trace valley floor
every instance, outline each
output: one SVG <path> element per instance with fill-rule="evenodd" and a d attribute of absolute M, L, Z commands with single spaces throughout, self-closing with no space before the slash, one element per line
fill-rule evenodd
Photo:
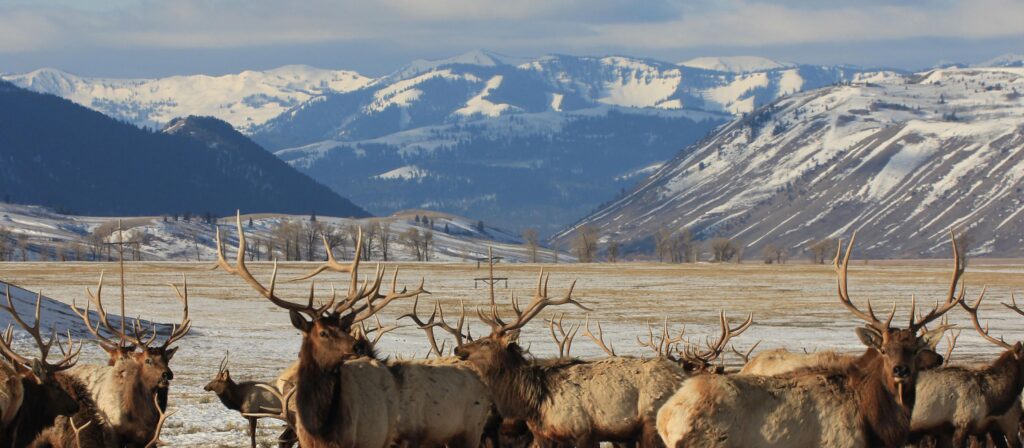
<path fill-rule="evenodd" d="M 593 309 L 590 318 L 602 321 L 606 337 L 621 355 L 646 355 L 634 337 L 647 334 L 646 320 L 659 325 L 666 317 L 676 333 L 685 322 L 688 335 L 696 340 L 717 333 L 717 314 L 721 308 L 736 323 L 752 312 L 756 324 L 734 342 L 740 351 L 763 339 L 757 351 L 784 346 L 792 350 L 837 348 L 844 351 L 862 350 L 851 329 L 860 324 L 837 303 L 832 266 L 803 264 L 771 265 L 749 262 L 741 265 L 593 264 L 544 265 L 551 274 L 550 296 L 560 297 L 573 279 L 579 280 L 574 296 Z M 126 264 L 128 313 L 163 322 L 177 322 L 181 308 L 166 283 L 180 283 L 182 272 L 188 275 L 193 330 L 172 363 L 175 374 L 170 407 L 179 411 L 169 418 L 163 439 L 173 446 L 248 446 L 244 419 L 226 410 L 212 394 L 202 391 L 227 349 L 231 351 L 231 370 L 233 378 L 269 380 L 295 358 L 300 339 L 285 313 L 257 295 L 238 278 L 210 269 L 210 263 L 144 263 Z M 871 298 L 877 309 L 888 309 L 893 299 L 899 301 L 898 321 L 905 322 L 912 293 L 924 307 L 944 298 L 950 275 L 948 260 L 855 262 L 850 267 L 850 294 L 861 307 Z M 0 279 L 64 302 L 85 300 L 84 287 L 94 287 L 101 270 L 107 271 L 105 297 L 111 310 L 117 302 L 116 263 L 0 263 Z M 465 300 L 474 335 L 484 334 L 486 326 L 476 321 L 474 309 L 487 303 L 487 291 L 483 284 L 474 290 L 473 278 L 487 276 L 486 267 L 478 270 L 475 264 L 400 264 L 399 284 L 414 287 L 423 276 L 429 295 L 419 309 L 425 319 L 434 300 L 444 303 L 451 322 L 456 319 L 459 300 Z M 974 301 L 983 284 L 989 287 L 981 318 L 991 321 L 992 333 L 1013 341 L 1024 339 L 1024 317 L 1006 311 L 998 302 L 1010 300 L 1010 291 L 1024 289 L 1024 260 L 977 260 L 971 260 L 966 275 L 968 300 Z M 501 282 L 495 290 L 500 303 L 507 306 L 510 291 L 525 302 L 531 297 L 540 265 L 498 264 L 494 275 L 509 278 L 508 290 Z M 383 356 L 423 357 L 428 346 L 422 332 L 403 319 L 404 327 L 384 337 L 378 349 Z M 964 362 L 989 359 L 999 351 L 976 335 L 963 311 L 955 310 L 949 318 L 963 330 L 953 359 Z M 545 324 L 538 320 L 527 327 L 522 345 L 538 356 L 551 356 L 556 350 Z M 303 301 L 310 285 L 299 282 L 277 284 L 280 296 Z M 572 354 L 585 358 L 604 356 L 591 341 L 578 336 Z M 344 291 L 347 279 L 337 274 L 323 274 L 317 281 L 319 297 L 327 297 L 329 279 Z M 411 301 L 393 303 L 381 316 L 386 325 L 411 308 Z M 312 269 L 314 264 L 290 263 L 282 265 L 280 278 L 291 278 Z M 583 320 L 585 312 L 574 307 L 543 312 L 544 319 L 564 310 L 567 321 Z M 280 426 L 267 421 L 260 433 L 261 442 L 270 443 Z M 270 264 L 253 262 L 250 269 L 262 280 L 269 281 Z M 102 351 L 90 344 L 82 362 L 99 362 Z M 363 275 L 371 275 L 372 267 L 364 265 Z M 730 354 L 729 364 L 739 361 Z"/>

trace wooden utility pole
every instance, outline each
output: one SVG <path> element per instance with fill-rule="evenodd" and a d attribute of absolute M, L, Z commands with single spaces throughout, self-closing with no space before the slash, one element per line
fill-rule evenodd
<path fill-rule="evenodd" d="M 120 295 L 121 335 L 126 334 L 125 324 L 126 320 L 125 313 L 125 281 L 124 258 L 124 247 L 129 244 L 136 249 L 136 253 L 142 253 L 139 249 L 140 242 L 136 241 L 124 241 L 122 222 L 119 218 L 117 229 L 117 242 L 109 242 L 104 244 L 109 245 L 116 245 L 118 249 L 119 259 L 120 281 Z"/>

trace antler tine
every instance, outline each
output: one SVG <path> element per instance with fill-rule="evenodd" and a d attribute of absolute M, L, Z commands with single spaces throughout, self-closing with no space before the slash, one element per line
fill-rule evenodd
<path fill-rule="evenodd" d="M 549 327 L 552 338 L 559 350 L 559 358 L 566 358 L 571 356 L 571 348 L 572 342 L 579 328 L 579 323 L 571 325 L 569 331 L 566 332 L 563 325 L 564 313 L 561 313 L 556 320 L 553 314 L 549 322 Z"/>
<path fill-rule="evenodd" d="M 431 353 L 438 357 L 442 356 L 437 344 L 436 337 L 434 333 L 435 321 L 437 313 L 437 307 L 435 306 L 434 310 L 427 322 L 423 322 L 417 313 L 417 311 L 419 296 L 415 296 L 412 312 L 401 316 L 397 319 L 409 318 L 421 329 L 425 332 L 431 349 L 428 353 L 428 358 Z"/>
<path fill-rule="evenodd" d="M 720 335 L 714 344 L 707 340 L 705 342 L 709 350 L 702 353 L 697 353 L 697 357 L 709 363 L 718 358 L 728 342 L 734 337 L 738 336 L 748 329 L 753 322 L 752 313 L 748 315 L 747 319 L 737 327 L 730 327 L 728 318 L 725 316 L 724 311 L 720 311 Z"/>
<path fill-rule="evenodd" d="M 985 339 L 990 342 L 1005 349 L 1010 349 L 1013 347 L 1000 337 L 998 339 L 990 335 L 988 325 L 983 330 L 980 324 L 978 316 L 978 310 L 987 290 L 987 286 L 984 286 L 973 306 L 968 305 L 964 302 L 959 302 L 961 306 L 967 311 L 971 318 L 972 323 L 977 332 Z"/>
<path fill-rule="evenodd" d="M 289 404 L 292 397 L 295 393 L 296 389 L 295 387 L 290 388 L 287 393 L 283 393 L 275 387 L 264 383 L 259 383 L 255 386 L 262 388 L 267 391 L 278 400 L 281 404 L 280 408 L 275 410 L 271 408 L 261 407 L 264 412 L 256 413 L 242 413 L 243 416 L 249 418 L 273 418 L 283 421 L 289 427 L 294 429 L 294 425 L 291 418 L 289 410 Z"/>
<path fill-rule="evenodd" d="M 316 276 L 325 271 L 350 274 L 350 286 L 349 293 L 356 292 L 358 270 L 361 257 L 363 239 L 362 238 L 362 227 L 358 227 L 357 236 L 356 248 L 352 262 L 348 264 L 343 264 L 336 261 L 326 235 L 321 235 L 327 257 L 327 261 L 309 273 L 305 275 L 289 280 L 291 282 L 305 280 Z"/>
<path fill-rule="evenodd" d="M 188 288 L 187 278 L 183 272 L 182 276 L 183 280 L 183 292 L 173 283 L 168 284 L 174 291 L 179 300 L 183 303 L 183 315 L 181 323 L 173 327 L 172 332 L 164 342 L 161 347 L 165 349 L 175 342 L 183 338 L 190 331 L 192 323 L 189 317 Z M 312 293 L 310 298 L 312 301 Z"/>
<path fill-rule="evenodd" d="M 69 417 L 70 425 L 75 437 L 76 448 L 81 448 L 81 440 L 80 435 L 81 431 L 91 426 L 95 421 L 91 420 L 80 426 L 76 425 L 73 417 Z"/>
<path fill-rule="evenodd" d="M 857 317 L 865 321 L 872 327 L 883 332 L 887 331 L 891 322 L 891 318 L 884 324 L 875 316 L 869 300 L 868 305 L 869 312 L 865 313 L 855 306 L 850 299 L 848 291 L 848 282 L 847 278 L 849 261 L 851 256 L 855 241 L 856 235 L 856 231 L 854 231 L 847 246 L 844 255 L 842 239 L 838 240 L 838 248 L 834 262 L 834 268 L 837 275 L 837 286 L 839 299 L 842 305 Z M 842 256 L 842 262 L 840 265 L 840 256 Z"/>
<path fill-rule="evenodd" d="M 104 271 L 101 271 L 100 277 L 97 283 L 97 288 L 95 293 L 86 287 L 86 292 L 88 300 L 85 316 L 89 316 L 88 315 L 89 303 L 95 305 L 98 317 L 98 322 L 96 326 L 96 333 L 93 333 L 97 338 L 109 341 L 109 339 L 103 337 L 99 334 L 100 324 L 111 334 L 117 336 L 119 340 L 116 344 L 111 341 L 109 343 L 116 347 L 124 349 L 134 349 L 134 345 L 129 344 L 131 338 L 124 332 L 110 323 L 108 315 L 102 305 L 102 292 L 104 280 Z M 122 320 L 126 319 L 125 315 L 120 317 Z M 83 317 L 83 320 L 87 320 L 87 317 Z"/>
<path fill-rule="evenodd" d="M 576 284 L 575 279 L 571 284 L 565 296 L 557 300 L 551 300 L 548 295 L 548 277 L 541 277 L 538 281 L 538 288 L 530 302 L 522 313 L 518 315 L 516 321 L 501 327 L 503 331 L 510 331 L 520 329 L 539 314 L 544 308 L 554 305 L 572 304 L 586 311 L 593 311 L 572 298 L 572 294 Z"/>
<path fill-rule="evenodd" d="M 228 365 L 229 355 L 230 351 L 226 350 L 225 355 L 220 364 L 218 369 L 218 373 L 222 373 L 226 370 Z"/>
<path fill-rule="evenodd" d="M 959 337 L 962 331 L 958 329 L 956 330 L 951 330 L 946 333 L 947 347 L 944 359 L 943 365 L 948 366 L 950 362 L 952 353 L 955 347 Z"/>
<path fill-rule="evenodd" d="M 965 283 L 961 281 L 965 266 L 952 228 L 950 232 L 952 246 L 954 269 L 951 277 L 951 281 L 945 302 L 941 306 L 937 305 L 915 324 L 911 326 L 911 330 L 918 330 L 926 324 L 945 314 L 959 303 L 963 303 L 965 295 Z M 956 294 L 958 284 L 960 284 L 960 293 Z"/>
<path fill-rule="evenodd" d="M 730 344 L 730 348 L 732 352 L 733 352 L 743 360 L 744 364 L 749 363 L 750 356 L 753 351 L 758 347 L 762 340 L 759 340 L 754 344 L 744 353 L 739 352 L 734 345 Z"/>
<path fill-rule="evenodd" d="M 1012 306 L 1011 304 L 1002 303 L 1002 305 L 1011 310 L 1012 310 L 1020 315 L 1024 316 L 1024 310 L 1018 307 L 1015 298 L 1015 294 L 1011 289 L 1010 293 Z"/>
<path fill-rule="evenodd" d="M 375 323 L 375 327 L 367 331 L 376 333 L 374 337 L 371 342 L 372 345 L 376 345 L 382 337 L 383 335 L 399 328 L 400 326 L 396 325 L 386 326 L 383 325 L 378 315 L 374 315 Z"/>
<path fill-rule="evenodd" d="M 82 319 L 87 329 L 104 349 L 111 350 L 118 348 L 118 344 L 112 340 L 103 336 L 99 330 L 100 323 L 97 323 L 96 327 L 92 326 L 90 318 L 88 316 L 90 309 L 91 301 L 86 300 L 86 306 L 84 310 L 79 309 L 75 300 L 69 306 L 74 313 Z"/>
<path fill-rule="evenodd" d="M 240 211 L 236 211 L 236 226 L 239 241 L 235 266 L 231 266 L 225 259 L 219 226 L 216 231 L 217 262 L 215 266 L 230 274 L 235 275 L 244 280 L 247 284 L 274 304 L 287 310 L 305 313 L 313 318 L 319 317 L 311 305 L 304 306 L 281 299 L 275 295 L 274 291 L 278 269 L 277 261 L 275 259 L 269 288 L 264 286 L 252 275 L 245 265 L 246 248 L 244 231 L 241 222 Z"/>
<path fill-rule="evenodd" d="M 603 329 L 599 320 L 597 322 L 598 332 L 598 336 L 596 336 L 590 331 L 589 320 L 589 312 L 585 319 L 585 329 L 583 335 L 593 340 L 604 352 L 610 356 L 617 356 L 613 348 L 610 344 L 606 344 L 603 338 Z"/>
<path fill-rule="evenodd" d="M 37 292 L 34 313 L 35 320 L 33 325 L 29 325 L 22 318 L 15 308 L 9 284 L 6 284 L 5 290 L 7 306 L 0 304 L 0 309 L 6 310 L 12 317 L 34 340 L 40 352 L 39 360 L 46 369 L 51 372 L 68 369 L 75 363 L 65 366 L 64 364 L 70 362 L 70 355 L 55 364 L 51 364 L 46 360 L 57 337 L 55 329 L 48 341 L 44 342 L 41 332 L 41 309 L 42 297 L 41 292 Z M 7 341 L 3 341 L 0 345 L 0 349 L 7 358 L 28 366 L 31 362 L 26 358 L 19 355 L 14 351 Z M 10 337 L 13 341 L 13 330 Z M 77 358 L 77 353 L 73 353 L 74 357 Z"/>
<path fill-rule="evenodd" d="M 154 430 L 154 436 L 146 446 L 146 448 L 157 448 L 162 442 L 160 439 L 161 433 L 167 418 L 177 412 L 176 410 L 166 413 L 161 407 L 159 401 L 159 395 L 156 393 L 153 394 L 153 399 L 158 415 L 158 420 Z"/>
<path fill-rule="evenodd" d="M 424 279 L 422 278 L 418 287 L 413 290 L 406 290 L 404 287 L 401 292 L 397 292 L 396 287 L 398 272 L 396 268 L 394 275 L 391 292 L 386 295 L 381 296 L 377 291 L 379 287 L 371 292 L 367 297 L 366 304 L 358 307 L 353 307 L 351 312 L 357 314 L 352 323 L 358 323 L 376 314 L 394 300 L 417 296 L 421 294 L 431 294 L 424 289 Z M 375 299 L 380 299 L 380 301 L 375 303 L 370 300 L 371 295 Z"/>

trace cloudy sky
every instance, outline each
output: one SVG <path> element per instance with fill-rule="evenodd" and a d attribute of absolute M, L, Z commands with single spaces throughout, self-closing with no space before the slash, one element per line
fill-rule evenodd
<path fill-rule="evenodd" d="M 950 61 L 977 62 L 1008 52 L 1024 53 L 1024 0 L 852 0 L 361 0 L 170 0 L 0 0 L 0 72 L 15 72 L 53 66 L 83 75 L 127 77 L 198 73 L 214 74 L 295 64 L 352 69 L 371 75 L 385 74 L 416 58 L 443 58 L 474 49 L 485 49 L 519 58 L 554 53 L 589 55 L 623 54 L 675 61 L 710 55 L 756 55 L 803 63 L 845 63 L 913 69 Z"/>

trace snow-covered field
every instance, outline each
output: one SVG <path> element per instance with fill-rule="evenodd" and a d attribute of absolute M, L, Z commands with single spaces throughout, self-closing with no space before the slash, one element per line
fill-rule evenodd
<path fill-rule="evenodd" d="M 740 351 L 763 339 L 758 351 L 772 348 L 861 350 L 852 330 L 859 323 L 836 302 L 834 276 L 830 266 L 800 264 L 768 265 L 749 263 L 744 265 L 564 264 L 543 266 L 551 273 L 551 296 L 562 295 L 572 279 L 578 279 L 575 296 L 592 309 L 591 318 L 601 320 L 606 337 L 621 355 L 645 355 L 634 338 L 646 332 L 645 321 L 659 322 L 667 318 L 675 331 L 685 324 L 687 334 L 697 339 L 716 332 L 718 310 L 725 310 L 734 322 L 753 312 L 755 325 L 733 342 Z M 127 263 L 128 313 L 162 322 L 177 322 L 181 308 L 166 283 L 180 283 L 182 273 L 188 274 L 193 331 L 180 343 L 181 349 L 171 364 L 175 374 L 170 407 L 179 411 L 169 418 L 164 439 L 174 446 L 247 446 L 243 418 L 223 408 L 217 399 L 201 389 L 214 374 L 224 351 L 231 351 L 231 373 L 237 379 L 270 380 L 296 356 L 300 335 L 291 327 L 287 314 L 256 295 L 241 280 L 219 271 L 210 271 L 210 263 Z M 897 320 L 905 323 L 912 293 L 925 305 L 943 298 L 949 281 L 948 260 L 868 262 L 857 261 L 850 267 L 850 289 L 853 300 L 862 305 L 870 298 L 880 309 L 897 299 L 900 309 Z M 84 288 L 94 286 L 101 270 L 107 271 L 105 295 L 109 310 L 115 308 L 117 294 L 116 265 L 103 263 L 0 263 L 0 279 L 63 302 L 85 299 Z M 968 299 L 973 300 L 982 285 L 990 286 L 981 316 L 991 321 L 992 333 L 1013 341 L 1024 339 L 1024 319 L 998 305 L 1009 300 L 1010 291 L 1024 289 L 1024 261 L 971 260 L 966 277 Z M 434 299 L 442 301 L 449 315 L 456 314 L 458 300 L 465 300 L 469 312 L 488 301 L 485 287 L 474 289 L 473 278 L 488 275 L 471 263 L 400 263 L 399 285 L 415 286 L 423 276 L 429 295 L 419 311 L 426 315 Z M 496 291 L 500 302 L 507 305 L 510 291 L 526 301 L 531 295 L 539 265 L 497 264 L 495 276 L 509 277 L 509 289 L 500 283 Z M 429 348 L 421 332 L 403 320 L 404 327 L 384 337 L 378 348 L 383 356 L 421 357 Z M 965 314 L 957 308 L 950 318 L 964 330 L 953 359 L 971 361 L 990 359 L 998 350 L 975 334 Z M 538 319 L 525 329 L 522 342 L 535 356 L 551 356 L 555 351 L 546 324 Z M 278 284 L 281 297 L 303 300 L 310 286 L 305 282 Z M 578 336 L 572 354 L 585 358 L 603 356 L 593 343 Z M 411 300 L 394 303 L 381 314 L 385 325 L 411 309 Z M 281 278 L 290 278 L 314 268 L 312 263 L 289 263 L 281 266 Z M 316 287 L 323 298 L 331 281 L 343 289 L 346 278 L 338 273 L 320 277 Z M 583 320 L 585 312 L 574 308 L 545 310 L 541 317 L 548 318 L 555 312 L 565 312 L 567 321 Z M 266 421 L 259 437 L 270 444 L 279 426 Z M 82 362 L 98 362 L 103 358 L 97 346 L 87 346 Z M 252 263 L 251 268 L 258 278 L 267 279 L 271 267 L 266 263 Z M 470 317 L 474 334 L 483 334 L 486 327 Z M 9 319 L 3 314 L 0 325 Z"/>

